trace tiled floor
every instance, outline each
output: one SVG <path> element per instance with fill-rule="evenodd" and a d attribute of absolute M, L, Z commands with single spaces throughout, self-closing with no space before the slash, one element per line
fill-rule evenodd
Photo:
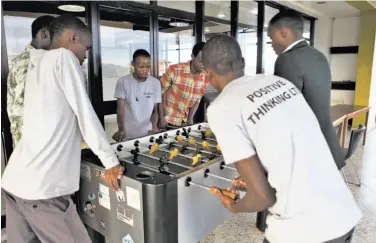
<path fill-rule="evenodd" d="M 355 155 L 349 159 L 349 163 L 353 163 L 358 168 L 362 183 L 361 188 L 349 185 L 355 198 L 363 212 L 364 216 L 357 226 L 352 243 L 376 243 L 376 129 L 368 134 L 366 146 L 361 145 Z M 256 218 L 256 214 L 239 214 L 234 216 L 223 224 L 218 226 L 216 229 L 203 239 L 200 243 L 225 243 L 229 242 L 246 243 L 261 243 L 263 240 L 263 236 L 259 230 L 255 227 Z M 349 181 L 356 181 L 356 178 L 351 166 L 348 165 L 345 170 Z"/>

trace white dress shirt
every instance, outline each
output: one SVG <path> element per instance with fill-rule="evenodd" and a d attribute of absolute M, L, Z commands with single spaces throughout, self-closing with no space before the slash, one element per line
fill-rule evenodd
<path fill-rule="evenodd" d="M 283 53 L 286 52 L 294 47 L 294 46 L 303 41 L 305 41 L 304 37 L 303 39 L 301 39 L 297 41 L 296 41 L 287 47 L 283 52 Z"/>

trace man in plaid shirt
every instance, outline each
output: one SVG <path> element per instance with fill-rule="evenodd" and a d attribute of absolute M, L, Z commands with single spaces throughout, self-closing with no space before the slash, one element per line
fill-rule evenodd
<path fill-rule="evenodd" d="M 203 71 L 203 67 L 201 55 L 201 52 L 205 43 L 203 42 L 199 42 L 193 47 L 192 54 L 192 60 L 186 63 L 181 63 L 170 66 L 161 78 L 162 94 L 162 103 L 159 108 L 159 123 L 160 127 L 164 127 L 167 125 L 181 127 L 179 126 L 192 125 L 193 123 L 193 118 L 198 108 L 201 99 L 204 95 L 209 83 L 207 76 Z"/>

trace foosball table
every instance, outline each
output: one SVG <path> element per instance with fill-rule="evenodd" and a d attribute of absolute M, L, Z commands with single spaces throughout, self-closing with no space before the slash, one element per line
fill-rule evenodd
<path fill-rule="evenodd" d="M 86 225 L 104 236 L 112 242 L 143 243 L 194 243 L 203 238 L 218 225 L 231 216 L 229 211 L 223 207 L 219 199 L 210 192 L 214 187 L 219 188 L 231 187 L 233 178 L 239 176 L 235 168 L 224 164 L 220 148 L 206 123 L 175 129 L 160 133 L 111 145 L 124 167 L 124 174 L 120 184 L 121 190 L 117 192 L 113 191 L 104 183 L 104 169 L 99 160 L 90 150 L 86 149 L 82 151 L 81 176 L 81 182 L 79 196 L 79 210 L 81 218 Z"/>

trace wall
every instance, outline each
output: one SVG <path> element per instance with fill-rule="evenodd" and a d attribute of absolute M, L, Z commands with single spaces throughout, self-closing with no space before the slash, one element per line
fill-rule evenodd
<path fill-rule="evenodd" d="M 368 126 L 369 131 L 376 128 L 376 32 L 375 35 L 375 43 L 373 59 L 372 75 L 371 80 L 370 95 L 369 100 L 369 104 L 371 107 L 371 109 L 369 113 Z"/>
<path fill-rule="evenodd" d="M 344 18 L 337 18 L 333 20 L 332 33 L 331 47 L 350 46 L 358 46 L 359 42 L 360 28 L 360 17 L 348 17 Z M 342 81 L 349 80 L 354 81 L 356 80 L 357 66 L 357 54 L 336 54 L 331 56 L 330 62 L 332 74 L 332 81 Z M 354 98 L 354 91 L 332 90 L 332 102 L 334 103 L 353 104 Z"/>
<path fill-rule="evenodd" d="M 333 19 L 328 17 L 320 17 L 316 20 L 315 24 L 314 43 L 314 47 L 318 49 L 320 51 L 325 55 L 329 62 L 331 61 L 330 48 L 332 40 L 332 35 Z"/>

